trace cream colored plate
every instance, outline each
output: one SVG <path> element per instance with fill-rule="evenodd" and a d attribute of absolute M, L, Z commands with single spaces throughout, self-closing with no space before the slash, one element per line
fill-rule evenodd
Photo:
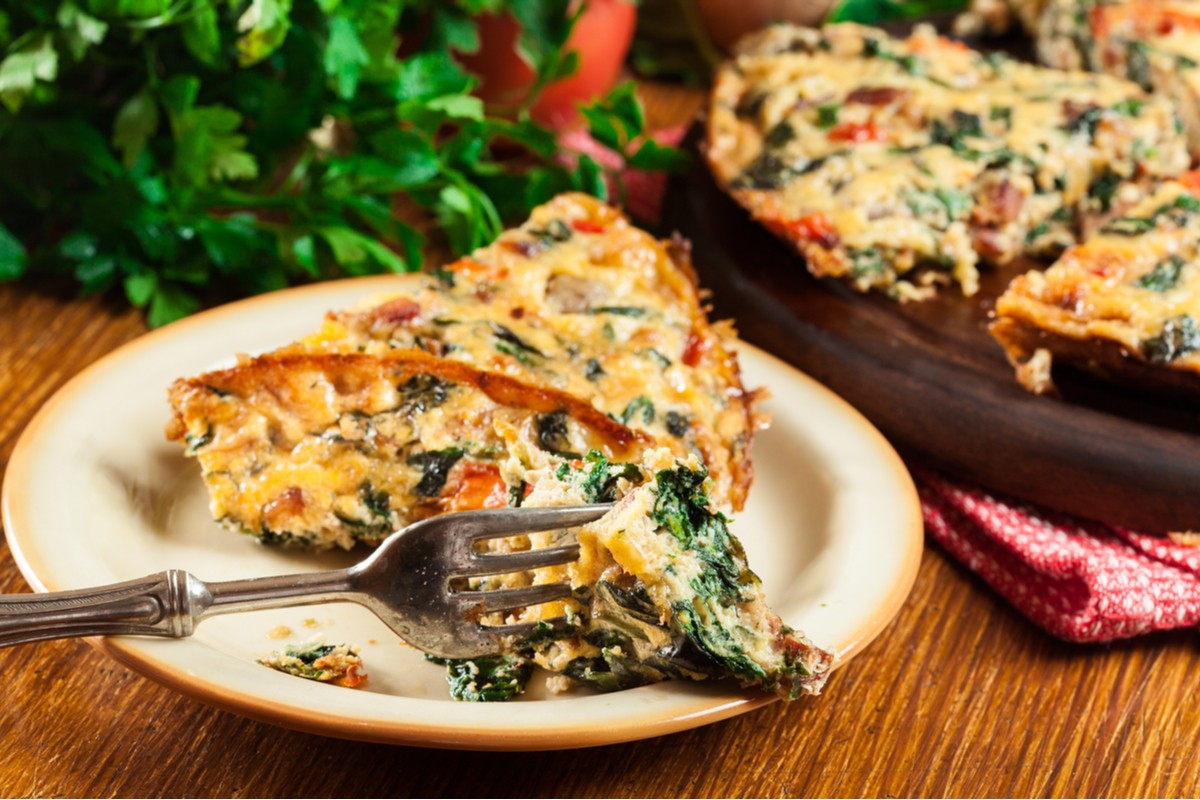
<path fill-rule="evenodd" d="M 129 579 L 172 567 L 186 569 L 202 579 L 219 580 L 346 566 L 349 554 L 305 554 L 274 550 L 220 528 L 211 520 L 197 464 L 162 436 L 169 413 L 164 391 L 173 379 L 207 369 L 236 353 L 270 349 L 316 329 L 325 310 L 348 306 L 388 286 L 389 277 L 336 282 L 268 295 L 212 310 L 139 338 L 82 372 L 49 401 L 24 432 L 9 464 L 3 488 L 3 517 L 9 543 L 24 577 L 39 591 L 77 588 Z M 103 651 L 155 681 L 234 712 L 286 727 L 351 739 L 473 749 L 551 749 L 587 746 L 657 736 L 730 717 L 768 703 L 771 699 L 728 683 L 656 685 L 605 695 L 583 690 L 549 696 L 538 679 L 528 695 L 506 704 L 475 704 L 450 701 L 442 670 L 406 646 L 364 608 L 341 603 L 303 608 L 262 611 L 209 619 L 187 640 L 120 637 L 93 640 Z M 755 441 L 756 482 L 748 507 L 733 524 L 781 617 L 846 661 L 873 639 L 896 614 L 914 582 L 922 548 L 922 529 L 915 489 L 899 458 L 875 429 L 840 399 L 793 368 L 745 344 L 740 353 L 747 386 L 768 386 L 773 426 Z M 254 658 L 313 635 L 359 644 L 370 679 L 363 689 L 352 690 L 299 679 L 257 665 Z M 268 635 L 281 625 L 292 629 L 283 640 Z"/>

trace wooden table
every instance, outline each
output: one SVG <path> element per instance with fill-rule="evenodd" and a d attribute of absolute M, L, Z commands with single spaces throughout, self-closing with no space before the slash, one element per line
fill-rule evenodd
<path fill-rule="evenodd" d="M 0 794 L 8 796 L 624 796 L 1193 796 L 1200 792 L 1200 717 L 1192 695 L 1200 665 L 1195 633 L 1181 631 L 1108 646 L 1068 646 L 1035 629 L 967 571 L 932 546 L 928 548 L 914 590 L 896 620 L 866 651 L 835 675 L 822 697 L 773 705 L 725 722 L 653 740 L 582 750 L 519 754 L 474 754 L 358 743 L 292 732 L 222 712 L 162 688 L 77 641 L 41 643 L 0 652 L 6 694 L 0 706 Z M 24 424 L 56 389 L 90 362 L 146 331 L 139 315 L 112 299 L 75 300 L 70 293 L 26 285 L 0 287 L 0 456 L 5 466 Z M 696 91 L 646 84 L 643 89 L 652 125 L 686 122 L 700 104 Z M 29 591 L 7 550 L 0 555 L 0 591 Z"/>

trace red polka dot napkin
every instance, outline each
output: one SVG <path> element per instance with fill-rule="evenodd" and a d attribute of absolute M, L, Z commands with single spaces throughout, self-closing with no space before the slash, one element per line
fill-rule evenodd
<path fill-rule="evenodd" d="M 979 576 L 1031 620 L 1053 634 L 1070 641 L 1091 642 L 1128 637 L 1149 631 L 1196 625 L 1200 620 L 1200 547 L 1180 545 L 1166 537 L 1148 535 L 1046 511 L 950 481 L 926 471 L 914 470 L 928 535 Z"/>

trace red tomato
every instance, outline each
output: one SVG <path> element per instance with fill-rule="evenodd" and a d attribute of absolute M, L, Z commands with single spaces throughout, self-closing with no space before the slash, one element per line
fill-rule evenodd
<path fill-rule="evenodd" d="M 879 128 L 872 119 L 864 123 L 855 123 L 851 122 L 841 123 L 832 128 L 828 135 L 829 141 L 857 142 L 882 141 L 887 139 L 886 132 Z"/>
<path fill-rule="evenodd" d="M 586 0 L 584 10 L 567 42 L 567 49 L 578 52 L 578 68 L 575 73 L 544 88 L 532 109 L 533 117 L 539 122 L 553 128 L 565 127 L 577 117 L 576 103 L 589 101 L 608 90 L 615 82 L 631 43 L 636 19 L 636 5 L 630 0 Z M 516 49 L 519 25 L 510 15 L 486 15 L 479 16 L 480 50 L 473 54 L 458 54 L 459 61 L 482 80 L 475 93 L 486 102 L 501 105 L 515 105 L 523 99 L 534 78 L 532 68 Z"/>
<path fill-rule="evenodd" d="M 1190 193 L 1200 198 L 1200 170 L 1192 170 L 1181 175 L 1178 179 Z"/>
<path fill-rule="evenodd" d="M 828 249 L 836 246 L 839 240 L 836 228 L 828 216 L 818 211 L 788 222 L 784 226 L 786 231 L 796 238 L 805 241 L 810 241 Z"/>

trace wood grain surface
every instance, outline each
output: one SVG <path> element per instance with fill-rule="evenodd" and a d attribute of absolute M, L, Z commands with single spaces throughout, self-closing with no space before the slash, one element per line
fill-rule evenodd
<path fill-rule="evenodd" d="M 1194 632 L 1159 635 L 1106 647 L 1066 645 L 1040 632 L 934 547 L 929 548 L 910 599 L 890 628 L 832 680 L 822 697 L 774 705 L 728 721 L 665 737 L 609 747 L 526 754 L 480 754 L 363 744 L 292 732 L 241 718 L 168 691 L 109 660 L 83 642 L 51 642 L 0 651 L 5 700 L 0 705 L 0 793 L 6 796 L 317 797 L 460 796 L 694 797 L 891 796 L 1193 796 L 1200 792 L 1200 761 L 1194 754 L 1200 723 L 1192 697 L 1200 659 Z M 15 440 L 35 410 L 63 382 L 100 356 L 145 331 L 138 315 L 104 299 L 77 300 L 50 287 L 0 286 L 0 463 L 7 465 Z M 647 86 L 644 91 L 655 124 L 686 121 L 699 102 L 695 91 Z M 0 592 L 29 591 L 7 550 L 0 552 Z"/>

